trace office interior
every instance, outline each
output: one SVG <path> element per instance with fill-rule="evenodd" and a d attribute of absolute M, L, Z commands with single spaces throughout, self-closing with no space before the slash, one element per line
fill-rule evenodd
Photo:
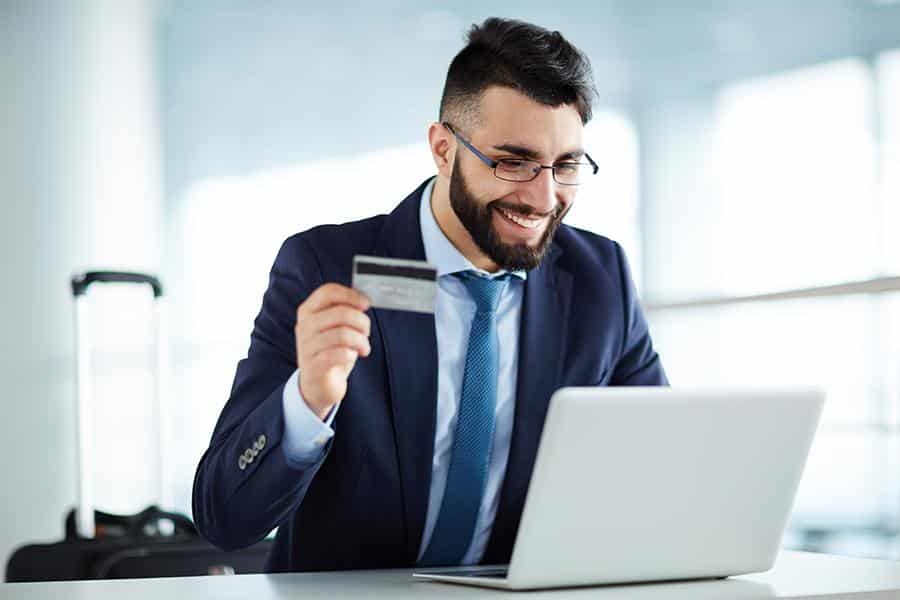
<path fill-rule="evenodd" d="M 567 222 L 618 240 L 626 249 L 653 335 L 671 381 L 678 386 L 821 386 L 829 397 L 783 542 L 786 548 L 900 560 L 900 2 L 889 0 L 685 0 L 679 3 L 638 0 L 449 2 L 401 0 L 384 3 L 206 0 L 6 0 L 0 3 L 0 305 L 3 463 L 0 559 L 27 542 L 60 540 L 63 517 L 77 497 L 74 331 L 71 274 L 95 268 L 158 273 L 165 288 L 165 407 L 157 431 L 150 370 L 151 296 L 146 290 L 110 289 L 89 299 L 95 398 L 95 482 L 99 508 L 130 514 L 155 501 L 190 515 L 191 480 L 244 352 L 276 252 L 285 237 L 321 223 L 343 222 L 389 211 L 433 171 L 424 133 L 436 116 L 444 76 L 468 26 L 492 15 L 517 18 L 560 31 L 591 58 L 599 97 L 594 118 L 585 129 L 586 146 L 601 170 L 581 191 Z"/>

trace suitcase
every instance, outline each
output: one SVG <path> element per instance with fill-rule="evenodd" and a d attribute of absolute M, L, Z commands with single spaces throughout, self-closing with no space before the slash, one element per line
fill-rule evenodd
<path fill-rule="evenodd" d="M 79 472 L 77 505 L 65 517 L 63 541 L 49 544 L 32 544 L 21 547 L 12 554 L 6 566 L 5 581 L 12 582 L 181 576 L 262 572 L 272 542 L 266 539 L 244 550 L 224 552 L 200 538 L 191 520 L 185 515 L 164 510 L 154 505 L 134 515 L 117 515 L 96 510 L 92 477 L 85 476 L 93 459 L 89 337 L 85 327 L 86 293 L 90 285 L 102 283 L 146 285 L 152 289 L 156 338 L 156 429 L 161 441 L 163 437 L 164 404 L 162 323 L 161 304 L 163 290 L 159 279 L 149 274 L 105 271 L 92 271 L 72 277 L 72 291 L 75 302 L 75 319 L 78 393 L 77 398 L 78 431 L 77 450 Z M 165 466 L 160 458 L 155 474 L 165 506 L 166 501 Z"/>
<path fill-rule="evenodd" d="M 223 575 L 262 572 L 271 544 L 271 540 L 265 540 L 243 550 L 226 552 L 216 548 L 198 536 L 192 522 L 184 515 L 162 511 L 154 505 L 135 515 L 123 516 L 96 511 L 95 517 L 98 528 L 102 525 L 107 532 L 102 536 L 89 539 L 78 536 L 75 526 L 75 509 L 71 510 L 66 519 L 66 536 L 63 541 L 49 544 L 30 544 L 17 549 L 7 563 L 5 580 L 9 583 L 22 582 L 211 575 Z M 174 523 L 174 532 L 167 534 L 159 534 L 159 522 Z"/>

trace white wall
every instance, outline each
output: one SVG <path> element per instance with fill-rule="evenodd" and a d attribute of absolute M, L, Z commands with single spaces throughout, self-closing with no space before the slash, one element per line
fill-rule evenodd
<path fill-rule="evenodd" d="M 75 500 L 73 340 L 72 313 L 68 282 L 73 271 L 90 267 L 155 269 L 159 262 L 159 157 L 152 6 L 141 0 L 114 3 L 89 0 L 67 2 L 16 0 L 0 5 L 0 189 L 0 361 L 1 401 L 0 437 L 6 447 L 3 476 L 0 480 L 3 510 L 0 514 L 0 556 L 5 562 L 13 548 L 28 541 L 58 539 L 62 533 L 62 516 Z"/>

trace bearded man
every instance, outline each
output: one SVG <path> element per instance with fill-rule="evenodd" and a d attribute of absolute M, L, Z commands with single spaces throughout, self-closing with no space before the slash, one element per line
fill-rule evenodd
<path fill-rule="evenodd" d="M 667 385 L 666 376 L 652 343 L 621 246 L 609 239 L 562 224 L 582 182 L 599 170 L 582 144 L 595 93 L 588 59 L 560 34 L 524 22 L 491 18 L 470 30 L 467 44 L 450 64 L 437 120 L 427 130 L 436 171 L 389 214 L 347 224 L 320 226 L 287 239 L 277 254 L 246 358 L 239 362 L 231 394 L 196 473 L 192 508 L 200 533 L 224 550 L 251 545 L 278 527 L 267 570 L 297 571 L 509 563 L 551 393 L 563 386 Z M 426 261 L 438 270 L 434 314 L 373 308 L 365 295 L 350 287 L 353 259 L 358 255 Z"/>

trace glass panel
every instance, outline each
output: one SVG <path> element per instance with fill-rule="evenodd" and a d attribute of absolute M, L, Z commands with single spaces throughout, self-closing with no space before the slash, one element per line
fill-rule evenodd
<path fill-rule="evenodd" d="M 900 293 L 731 305 L 725 307 L 650 311 L 648 315 L 654 339 L 673 386 L 767 386 L 814 385 L 827 389 L 826 407 L 795 506 L 792 522 L 794 529 L 853 529 L 845 535 L 857 535 L 862 528 L 896 527 L 900 508 L 900 440 L 897 417 L 900 394 Z"/>
<path fill-rule="evenodd" d="M 862 60 L 844 60 L 726 86 L 713 100 L 713 93 L 685 99 L 679 106 L 654 112 L 648 123 L 650 190 L 645 221 L 649 223 L 647 248 L 654 262 L 648 287 L 656 298 L 674 299 L 713 295 L 745 295 L 864 279 L 877 275 L 881 252 L 880 221 L 882 214 L 876 191 L 876 153 L 871 121 L 873 104 L 870 71 Z"/>
<path fill-rule="evenodd" d="M 867 556 L 879 558 L 900 558 L 900 540 L 897 536 L 899 494 L 897 487 L 897 477 L 889 475 L 899 472 L 900 438 L 897 433 L 840 432 L 824 428 L 814 442 L 783 543 L 787 548 L 856 556 Z"/>
<path fill-rule="evenodd" d="M 882 123 L 881 186 L 880 191 L 884 214 L 882 221 L 884 248 L 884 271 L 893 274 L 900 274 L 900 236 L 896 232 L 900 224 L 900 50 L 881 55 L 876 71 L 879 77 Z"/>
<path fill-rule="evenodd" d="M 663 165 L 650 165 L 659 181 L 684 183 L 675 192 L 656 181 L 648 220 L 652 236 L 647 245 L 654 259 L 649 286 L 658 298 L 753 294 L 839 283 L 900 272 L 900 237 L 895 232 L 900 221 L 900 50 L 882 55 L 877 62 L 878 103 L 874 102 L 871 70 L 861 60 L 846 60 L 729 86 L 717 98 L 714 142 L 706 145 L 705 120 L 659 119 L 662 124 L 692 132 L 685 151 L 706 157 L 707 172 L 687 160 L 704 184 L 688 185 L 690 178 L 679 175 L 680 154 L 670 135 L 649 132 L 665 142 L 656 149 Z M 785 542 L 790 547 L 872 556 L 900 558 L 900 386 L 900 293 L 741 304 L 648 312 L 654 338 L 674 385 L 820 385 L 828 391 L 826 409 L 799 492 Z M 684 247 L 696 247 L 700 239 L 710 250 L 685 261 Z M 708 112 L 699 100 L 682 111 L 691 116 Z M 681 196 L 687 209 L 674 206 Z M 708 190 L 713 181 L 720 198 Z"/>
<path fill-rule="evenodd" d="M 596 175 L 584 174 L 584 182 L 578 189 L 576 201 L 566 219 L 566 223 L 612 238 L 622 245 L 628 258 L 634 279 L 640 288 L 642 279 L 639 237 L 639 156 L 638 135 L 632 122 L 622 112 L 604 111 L 596 114 L 586 127 L 584 134 L 584 147 L 600 168 Z"/>
<path fill-rule="evenodd" d="M 897 527 L 898 497 L 894 477 L 885 477 L 887 473 L 896 472 L 898 462 L 895 451 L 897 447 L 897 435 L 875 434 L 869 431 L 843 431 L 823 423 L 813 444 L 796 499 L 791 524 L 792 529 L 812 528 L 842 530 L 886 527 Z"/>
<path fill-rule="evenodd" d="M 885 138 L 894 142 L 900 142 L 900 49 L 881 54 L 877 62 L 877 72 L 881 94 L 880 98 L 882 111 L 882 127 Z"/>
<path fill-rule="evenodd" d="M 871 82 L 864 62 L 849 59 L 733 86 L 721 93 L 715 165 L 726 204 L 721 226 L 727 233 L 726 243 L 712 255 L 724 267 L 723 292 L 737 295 L 819 285 L 872 277 L 878 253 L 878 204 L 874 195 L 875 157 L 871 128 Z"/>

